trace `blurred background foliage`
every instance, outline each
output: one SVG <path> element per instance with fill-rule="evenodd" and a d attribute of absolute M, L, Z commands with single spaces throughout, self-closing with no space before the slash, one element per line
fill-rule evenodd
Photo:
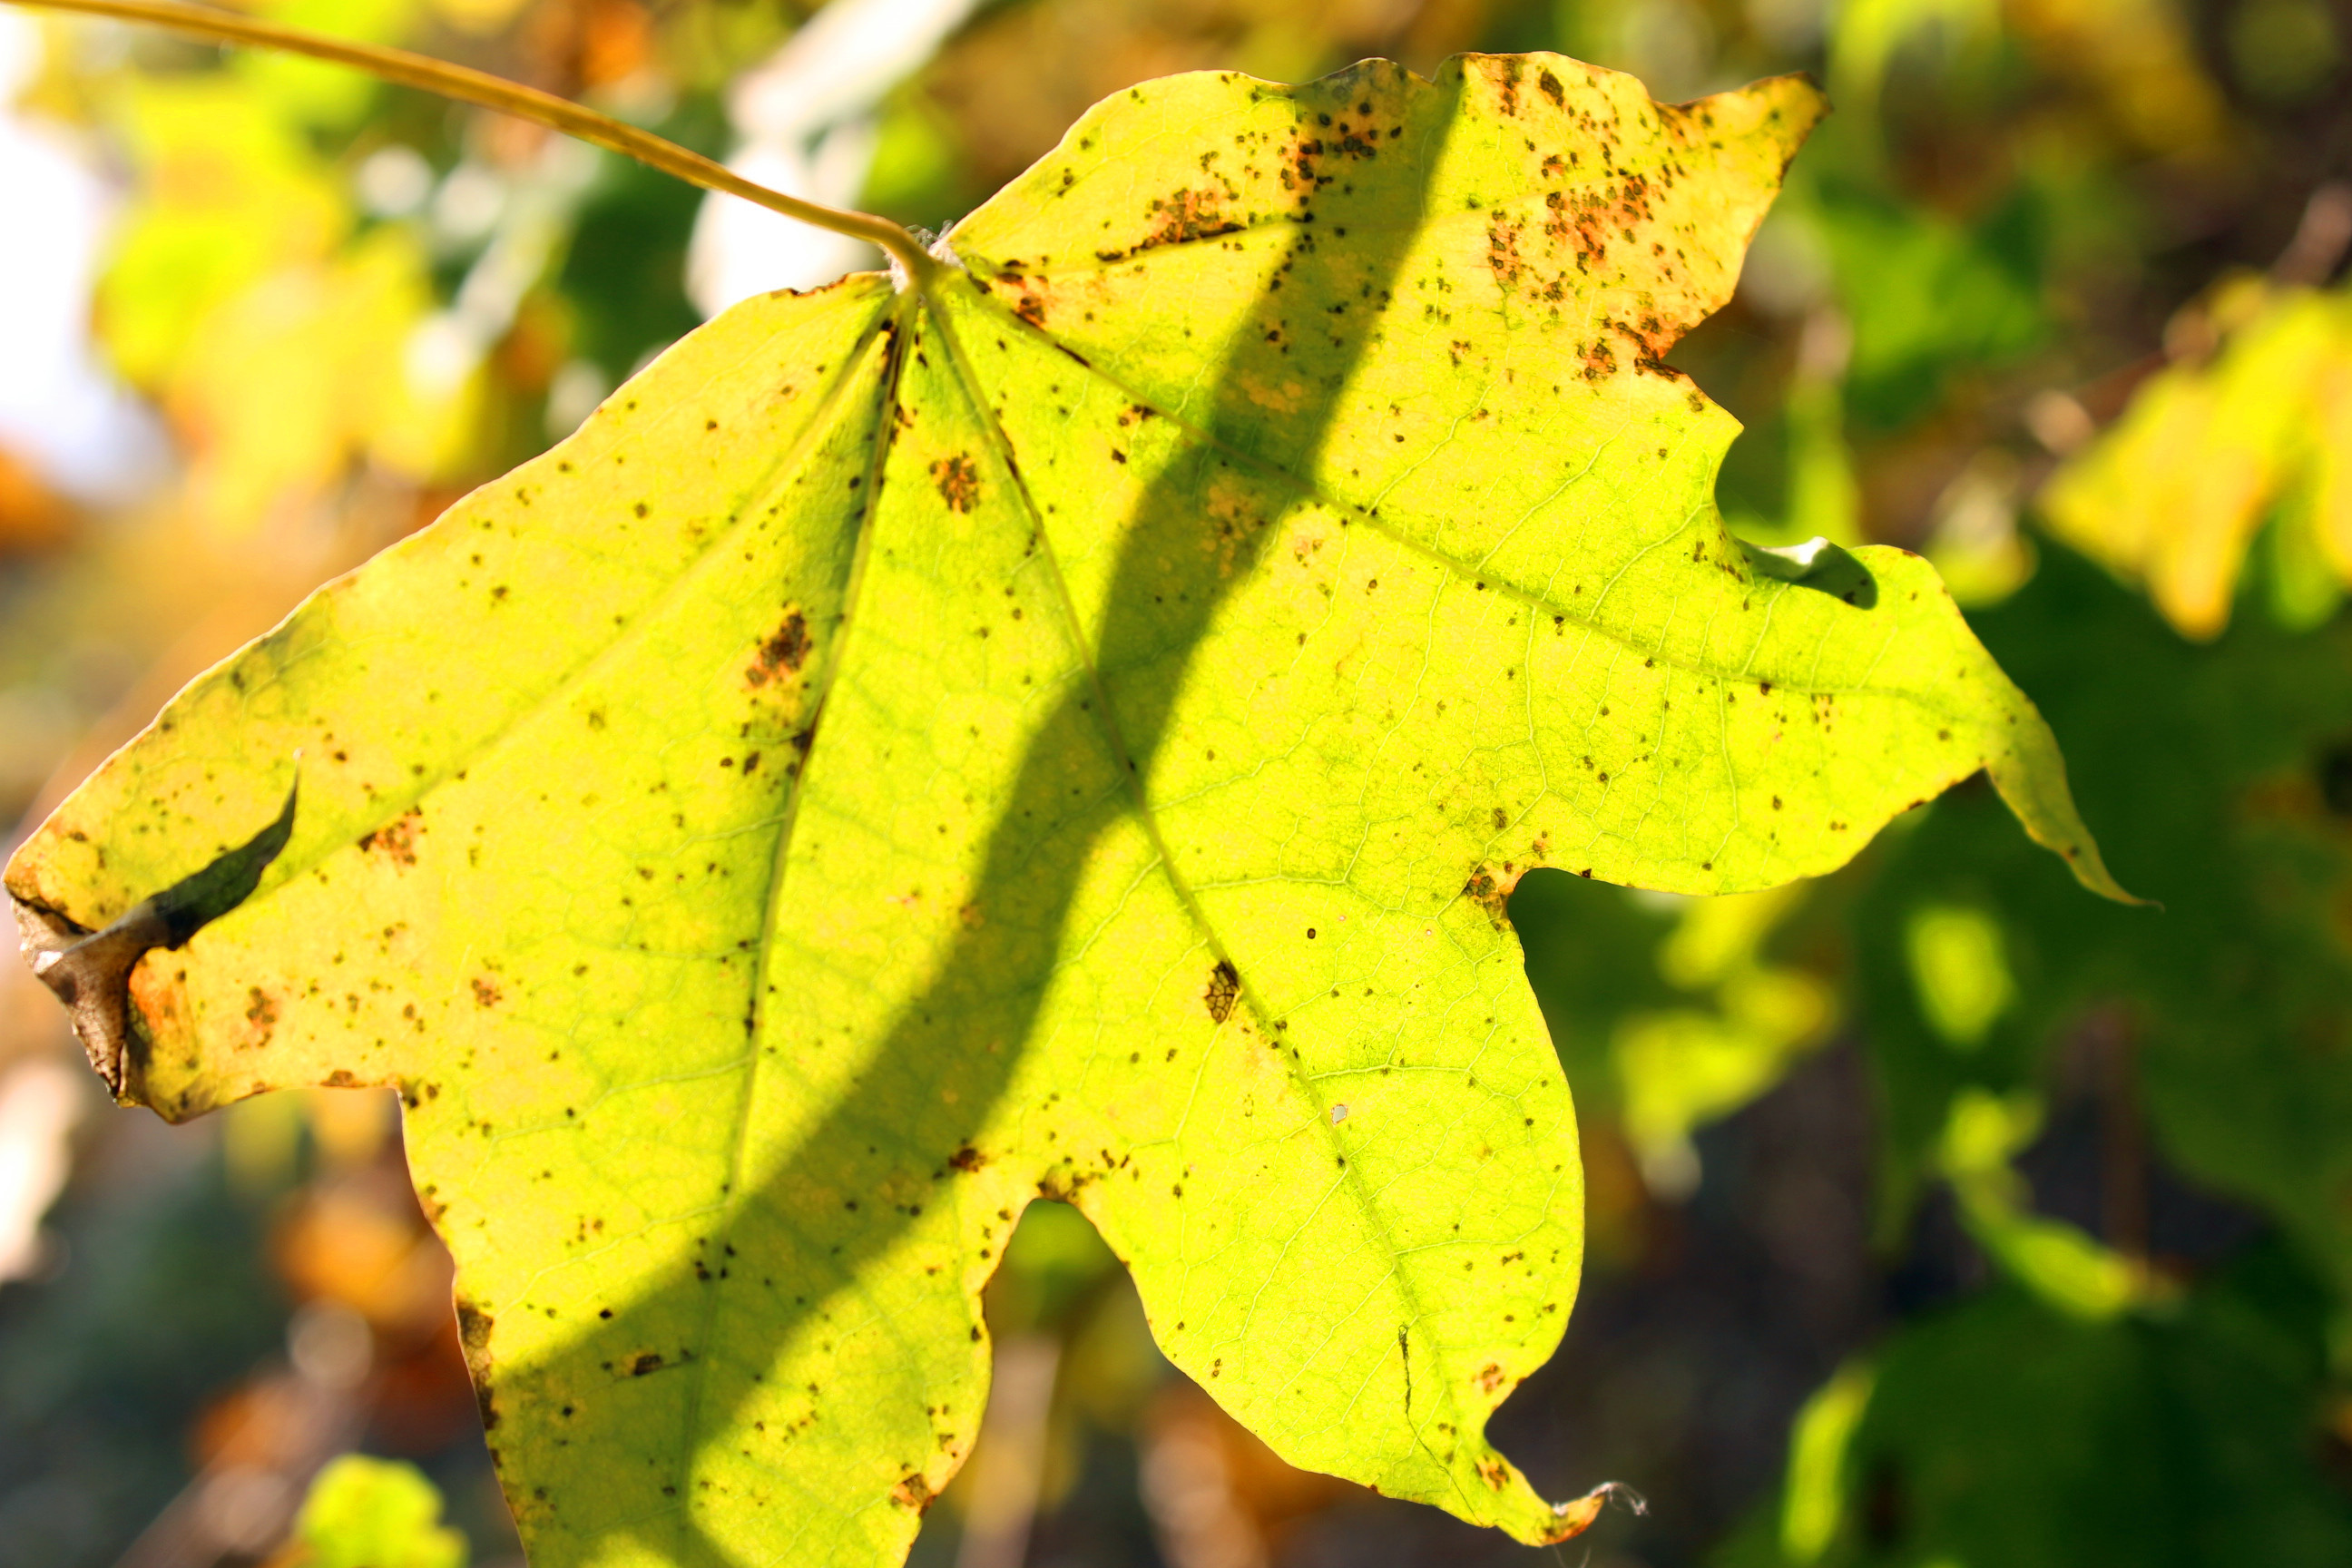
<path fill-rule="evenodd" d="M 1699 902 L 1534 874 L 1510 906 L 1580 1108 L 1589 1169 L 1591 1261 L 1565 1350 L 1497 1418 L 1500 1441 L 1558 1496 L 1613 1477 L 1649 1495 L 1576 1546 L 1601 1564 L 1969 1567 L 2352 1563 L 2352 12 L 2342 0 L 260 0 L 278 19 L 432 51 L 584 100 L 792 189 L 939 229 L 1045 151 L 1087 103 L 1144 77 L 1213 66 L 1296 80 L 1377 52 L 1426 69 L 1453 50 L 1554 48 L 1636 73 L 1663 99 L 1810 68 L 1841 106 L 1800 159 L 1729 306 L 1672 356 L 1747 425 L 1721 479 L 1726 516 L 1759 542 L 1885 541 L 1928 554 L 2055 728 L 2111 865 L 2161 912 L 2086 899 L 1976 783 L 1909 815 L 1839 876 L 1772 893 Z M 0 819 L 29 825 L 182 683 L 336 574 L 562 434 L 648 356 L 746 292 L 821 282 L 873 257 L 533 130 L 304 61 L 216 51 L 152 31 L 0 16 Z M 447 1263 L 408 1193 L 388 1099 L 339 1090 L 266 1098 L 181 1130 L 105 1111 L 47 997 L 10 965 L 0 979 L 0 1566 L 514 1563 L 449 1319 Z M 917 1546 L 922 1564 L 1226 1567 L 1534 1561 L 1544 1556 L 1284 1465 L 1160 1360 L 1116 1264 L 1072 1210 L 1044 1204 L 1024 1224 L 991 1295 L 1000 1370 L 982 1445 Z"/>

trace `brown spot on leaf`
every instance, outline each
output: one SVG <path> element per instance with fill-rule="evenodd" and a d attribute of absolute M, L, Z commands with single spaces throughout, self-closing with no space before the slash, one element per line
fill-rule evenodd
<path fill-rule="evenodd" d="M 1462 893 L 1484 909 L 1492 921 L 1498 927 L 1505 923 L 1509 896 L 1517 879 L 1507 872 L 1500 879 L 1487 868 L 1480 867 L 1465 883 Z"/>
<path fill-rule="evenodd" d="M 952 511 L 968 514 L 977 503 L 979 497 L 979 475 L 969 455 L 960 453 L 933 463 L 930 472 L 940 495 Z"/>
<path fill-rule="evenodd" d="M 1499 98 L 1502 113 L 1507 117 L 1517 117 L 1519 105 L 1518 86 L 1524 71 L 1524 62 L 1515 58 L 1504 57 L 1491 62 L 1502 67 L 1502 79 L 1499 85 Z"/>
<path fill-rule="evenodd" d="M 1154 197 L 1144 212 L 1156 220 L 1136 249 L 1144 249 L 1151 245 L 1183 245 L 1184 240 L 1204 240 L 1216 235 L 1229 235 L 1241 226 L 1225 215 L 1225 191 L 1196 191 L 1187 187 L 1170 195 Z"/>
<path fill-rule="evenodd" d="M 1674 345 L 1677 332 L 1653 314 L 1645 314 L 1636 322 L 1610 320 L 1605 323 L 1612 330 L 1628 339 L 1634 348 L 1636 363 L 1646 367 L 1664 369 L 1661 357 Z"/>
<path fill-rule="evenodd" d="M 890 1495 L 893 1502 L 902 1507 L 909 1509 L 919 1514 L 928 1510 L 935 1497 L 926 1479 L 918 1474 L 909 1474 L 893 1488 Z"/>
<path fill-rule="evenodd" d="M 1517 250 L 1522 226 L 1515 220 L 1498 214 L 1489 219 L 1487 234 L 1487 261 L 1498 285 L 1507 289 L 1515 284 L 1526 268 Z"/>
<path fill-rule="evenodd" d="M 478 976 L 472 980 L 471 986 L 478 1005 L 486 1008 L 498 1005 L 502 999 L 502 993 L 495 982 L 487 976 Z"/>
<path fill-rule="evenodd" d="M 382 854 L 398 867 L 410 867 L 416 863 L 415 842 L 421 817 L 421 810 L 413 807 L 393 822 L 362 837 L 358 842 L 363 851 Z"/>
<path fill-rule="evenodd" d="M 487 1379 L 490 1367 L 488 1345 L 494 1323 L 494 1316 L 470 1300 L 460 1297 L 456 1305 L 462 1349 L 467 1363 L 478 1383 Z"/>
<path fill-rule="evenodd" d="M 1230 962 L 1222 960 L 1212 970 L 1203 997 L 1208 1011 L 1213 1021 L 1223 1023 L 1233 1012 L 1238 994 L 1238 973 Z"/>
<path fill-rule="evenodd" d="M 278 1016 L 276 1001 L 258 987 L 251 987 L 248 994 L 249 1002 L 244 1016 L 254 1028 L 255 1037 L 250 1044 L 257 1047 L 266 1045 L 272 1036 Z"/>
<path fill-rule="evenodd" d="M 757 688 L 787 675 L 799 672 L 811 647 L 805 618 L 798 607 L 789 610 L 780 626 L 759 645 L 753 663 L 745 674 L 751 685 Z"/>

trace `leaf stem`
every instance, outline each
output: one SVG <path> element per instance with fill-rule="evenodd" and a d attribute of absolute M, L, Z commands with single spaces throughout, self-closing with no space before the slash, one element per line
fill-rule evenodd
<path fill-rule="evenodd" d="M 273 47 L 346 65 L 387 80 L 520 117 L 631 158 L 702 188 L 730 195 L 815 226 L 875 244 L 898 262 L 910 283 L 922 284 L 942 267 L 912 233 L 896 223 L 872 215 L 838 209 L 766 188 L 687 148 L 565 99 L 478 70 L 395 48 L 343 40 L 181 0 L 5 0 L 8 4 L 147 23 L 225 43 Z"/>

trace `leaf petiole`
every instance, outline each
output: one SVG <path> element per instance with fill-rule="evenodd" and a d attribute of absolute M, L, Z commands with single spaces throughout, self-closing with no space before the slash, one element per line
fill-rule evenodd
<path fill-rule="evenodd" d="M 908 228 L 877 216 L 835 208 L 760 186 L 701 154 L 568 100 L 473 68 L 395 48 L 348 41 L 181 0 L 6 0 L 10 4 L 147 23 L 220 42 L 272 47 L 346 65 L 383 79 L 522 118 L 635 160 L 702 188 L 730 195 L 815 226 L 875 244 L 891 256 L 910 283 L 922 285 L 943 266 Z"/>

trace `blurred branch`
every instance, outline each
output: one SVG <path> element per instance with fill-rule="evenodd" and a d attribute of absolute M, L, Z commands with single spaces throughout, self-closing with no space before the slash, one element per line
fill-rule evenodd
<path fill-rule="evenodd" d="M 730 195 L 819 227 L 873 243 L 892 256 L 913 279 L 922 279 L 940 266 L 910 233 L 896 223 L 867 214 L 845 211 L 770 190 L 698 153 L 570 100 L 478 70 L 393 48 L 342 40 L 177 0 L 7 0 L 11 4 L 143 22 L 221 42 L 278 48 L 352 67 L 383 79 L 529 120 L 628 157 L 698 186 Z"/>
<path fill-rule="evenodd" d="M 1062 1350 L 1061 1341 L 1052 1334 L 1030 1333 L 1005 1342 L 997 1353 L 992 1390 L 974 1458 L 971 1499 L 956 1561 L 957 1568 L 1023 1568 L 1044 1485 L 1053 1397 Z"/>
<path fill-rule="evenodd" d="M 235 1454 L 213 1461 L 140 1535 L 119 1561 L 118 1568 L 212 1568 L 226 1562 L 250 1562 L 287 1536 L 310 1480 L 329 1459 L 353 1447 L 365 1426 L 369 1350 L 365 1326 L 346 1310 L 353 1343 L 338 1357 L 306 1356 L 299 1342 L 303 1321 L 297 1319 L 297 1347 L 289 1368 L 261 1378 L 249 1392 L 244 1423 L 248 1431 L 234 1447 Z"/>
<path fill-rule="evenodd" d="M 2149 1211 L 2146 1137 L 2139 1103 L 2135 1032 L 2130 1019 L 2121 1009 L 2107 1009 L 2095 1016 L 2085 1026 L 2087 1042 L 2097 1056 L 2100 1172 L 2103 1239 L 2137 1267 L 2144 1270 L 2149 1256 Z"/>
<path fill-rule="evenodd" d="M 2319 186 L 2309 199 L 2293 238 L 2272 267 L 2273 278 L 2284 284 L 2320 285 L 2326 282 L 2342 260 L 2348 246 L 2352 246 L 2352 184 L 2334 180 Z"/>

